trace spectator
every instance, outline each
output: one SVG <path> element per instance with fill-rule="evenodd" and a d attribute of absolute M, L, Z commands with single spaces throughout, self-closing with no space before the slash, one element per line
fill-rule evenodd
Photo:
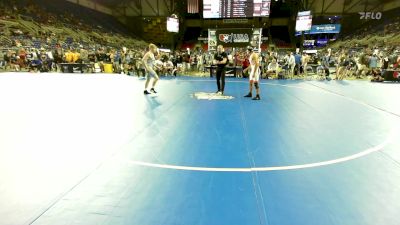
<path fill-rule="evenodd" d="M 6 54 L 2 51 L 0 51 L 0 68 L 5 69 L 6 63 L 5 58 Z"/>
<path fill-rule="evenodd" d="M 310 56 L 306 53 L 304 51 L 301 59 L 301 62 L 303 70 L 304 75 L 307 77 L 308 75 L 308 64 L 310 60 Z"/>
<path fill-rule="evenodd" d="M 249 75 L 250 64 L 249 57 L 251 53 L 251 51 L 249 47 L 248 50 L 247 49 L 246 54 L 242 54 L 241 60 L 242 58 L 242 77 L 248 77 Z"/>
<path fill-rule="evenodd" d="M 89 56 L 88 51 L 84 48 L 82 47 L 84 46 L 80 46 L 80 52 L 79 50 L 80 58 L 80 63 L 88 63 L 89 61 Z"/>
<path fill-rule="evenodd" d="M 174 66 L 171 60 L 167 58 L 165 62 L 164 63 L 164 67 L 167 75 L 173 75 L 173 72 Z M 176 74 L 175 75 L 176 77 Z"/>
<path fill-rule="evenodd" d="M 294 54 L 295 61 L 295 65 L 296 75 L 300 76 L 301 72 L 302 57 L 298 51 L 297 50 L 295 56 Z"/>
<path fill-rule="evenodd" d="M 56 65 L 56 71 L 60 71 L 61 69 L 60 65 L 63 61 L 63 53 L 62 49 L 58 44 L 55 49 L 53 54 L 54 58 L 54 62 Z"/>
<path fill-rule="evenodd" d="M 277 59 L 271 59 L 273 60 L 269 63 L 267 67 L 266 78 L 269 78 L 269 76 L 267 76 L 272 74 L 275 75 L 276 78 L 278 76 L 278 72 L 279 66 L 276 60 Z"/>
<path fill-rule="evenodd" d="M 379 59 L 375 53 L 369 58 L 369 68 L 371 69 L 375 69 L 379 66 L 377 66 L 378 62 Z"/>
<path fill-rule="evenodd" d="M 321 61 L 325 74 L 325 76 L 326 80 L 330 80 L 330 73 L 329 69 L 331 60 L 331 55 L 330 51 L 327 51 L 325 55 L 324 57 L 323 55 L 322 62 Z"/>
<path fill-rule="evenodd" d="M 80 53 L 76 50 L 78 49 L 73 49 L 72 54 L 72 62 L 75 63 L 79 63 L 80 61 Z"/>
<path fill-rule="evenodd" d="M 296 65 L 296 60 L 294 55 L 293 52 L 290 52 L 289 54 L 288 61 L 289 75 L 291 79 L 293 79 L 295 67 Z"/>
<path fill-rule="evenodd" d="M 47 72 L 51 71 L 51 59 L 50 59 L 48 54 L 44 48 L 41 48 L 40 51 L 39 55 L 40 65 L 39 71 L 42 72 Z"/>
<path fill-rule="evenodd" d="M 73 63 L 74 57 L 72 52 L 71 49 L 68 49 L 64 56 L 64 61 L 68 63 Z"/>

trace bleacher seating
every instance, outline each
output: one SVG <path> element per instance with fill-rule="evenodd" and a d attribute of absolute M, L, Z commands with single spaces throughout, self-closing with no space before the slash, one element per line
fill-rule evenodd
<path fill-rule="evenodd" d="M 400 44 L 400 22 L 399 9 L 396 9 L 385 12 L 385 16 L 380 20 L 370 20 L 362 24 L 358 24 L 357 29 L 349 29 L 342 31 L 341 38 L 331 45 L 333 47 L 353 47 L 357 45 L 360 46 L 383 46 L 389 44 Z"/>
<path fill-rule="evenodd" d="M 118 20 L 111 16 L 62 0 L 22 0 L 18 1 L 0 2 L 0 31 L 5 37 L 0 40 L 0 44 L 4 47 L 8 47 L 17 46 L 16 41 L 23 46 L 41 46 L 51 47 L 59 43 L 65 48 L 73 46 L 75 47 L 83 45 L 87 47 L 97 45 L 102 45 L 118 47 L 125 46 L 142 46 L 145 42 L 140 40 L 122 25 Z M 15 31 L 21 32 L 16 35 Z"/>

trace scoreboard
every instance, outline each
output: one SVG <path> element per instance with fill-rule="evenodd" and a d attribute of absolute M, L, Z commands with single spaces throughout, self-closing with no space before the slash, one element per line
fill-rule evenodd
<path fill-rule="evenodd" d="M 203 17 L 207 19 L 208 18 L 236 18 L 257 17 L 268 17 L 270 14 L 270 8 L 271 0 L 203 0 Z"/>

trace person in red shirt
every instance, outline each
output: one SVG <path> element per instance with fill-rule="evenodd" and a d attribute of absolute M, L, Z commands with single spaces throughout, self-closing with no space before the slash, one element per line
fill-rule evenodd
<path fill-rule="evenodd" d="M 244 60 L 242 64 L 242 70 L 243 68 L 242 76 L 244 77 L 248 77 L 248 72 L 249 74 L 248 70 L 250 69 L 249 65 L 250 66 L 249 56 L 251 55 L 252 51 L 248 49 L 247 49 Z"/>

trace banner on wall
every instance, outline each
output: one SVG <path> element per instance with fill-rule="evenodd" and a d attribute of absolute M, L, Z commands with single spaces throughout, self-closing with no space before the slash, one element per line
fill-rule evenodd
<path fill-rule="evenodd" d="M 341 24 L 322 24 L 320 25 L 315 25 L 311 26 L 311 30 L 309 31 L 303 31 L 304 34 L 331 34 L 340 33 L 341 28 Z M 300 36 L 301 34 L 301 32 L 300 31 L 296 31 L 295 34 L 295 36 Z"/>
<path fill-rule="evenodd" d="M 225 47 L 243 47 L 252 46 L 257 52 L 260 48 L 261 42 L 261 35 L 262 29 L 258 28 L 256 29 L 209 29 L 208 43 L 209 45 L 209 51 L 215 51 L 217 45 L 222 45 Z"/>
<path fill-rule="evenodd" d="M 313 47 L 315 44 L 315 40 L 304 40 L 303 45 L 305 47 Z"/>
<path fill-rule="evenodd" d="M 316 44 L 316 46 L 320 47 L 325 46 L 328 44 L 328 39 L 317 39 Z"/>
<path fill-rule="evenodd" d="M 216 30 L 214 29 L 209 29 L 208 32 L 208 50 L 212 52 L 212 51 L 216 51 L 217 47 L 217 43 Z"/>
<path fill-rule="evenodd" d="M 341 25 L 339 24 L 322 24 L 320 25 L 313 25 L 311 28 L 310 34 L 330 33 L 340 33 L 341 27 Z"/>
<path fill-rule="evenodd" d="M 220 29 L 218 30 L 217 31 L 217 38 L 218 45 L 220 44 L 224 46 L 225 47 L 245 47 L 249 45 L 252 37 L 252 29 Z"/>

